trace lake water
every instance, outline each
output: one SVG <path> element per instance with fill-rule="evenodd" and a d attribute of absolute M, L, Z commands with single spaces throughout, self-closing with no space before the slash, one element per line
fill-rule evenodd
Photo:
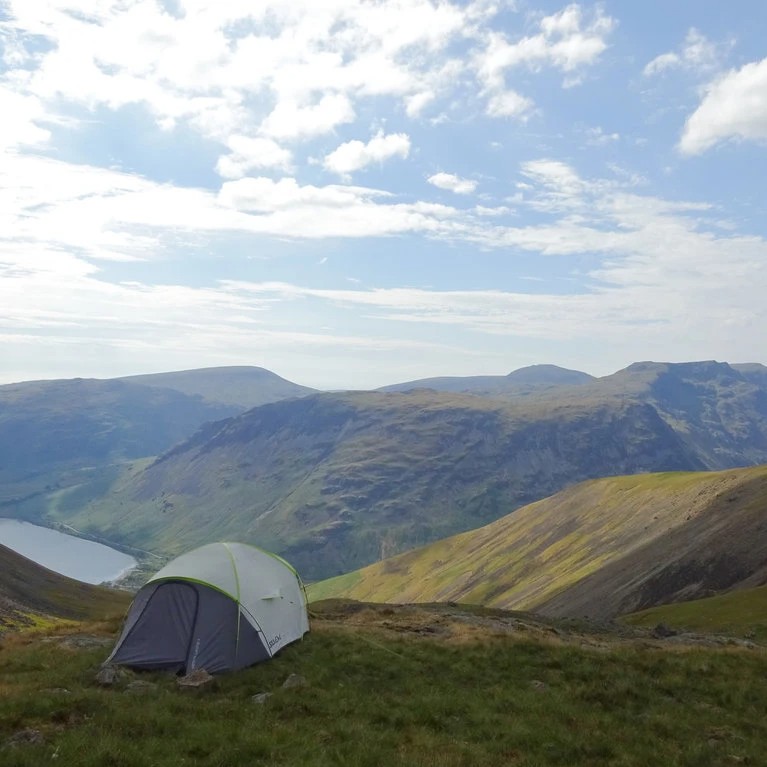
<path fill-rule="evenodd" d="M 132 557 L 102 544 L 83 539 L 54 530 L 14 519 L 0 518 L 0 543 L 45 567 L 56 572 L 87 583 L 95 584 L 114 580 L 136 566 L 136 560 Z"/>

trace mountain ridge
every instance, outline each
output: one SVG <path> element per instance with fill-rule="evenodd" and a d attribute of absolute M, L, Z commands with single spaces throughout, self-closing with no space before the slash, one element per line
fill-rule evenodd
<path fill-rule="evenodd" d="M 767 393 L 725 363 L 639 363 L 608 378 L 518 398 L 494 398 L 435 391 L 321 393 L 262 406 L 229 420 L 211 423 L 155 460 L 108 498 L 101 498 L 73 518 L 75 526 L 144 548 L 158 547 L 169 553 L 216 538 L 239 536 L 283 554 L 312 580 L 347 571 L 418 545 L 485 524 L 578 481 L 612 475 L 677 470 L 721 469 L 767 461 Z"/>

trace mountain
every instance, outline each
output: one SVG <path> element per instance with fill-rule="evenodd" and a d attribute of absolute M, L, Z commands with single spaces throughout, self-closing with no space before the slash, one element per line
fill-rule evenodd
<path fill-rule="evenodd" d="M 124 611 L 130 603 L 132 596 L 126 592 L 82 583 L 44 568 L 6 547 L 0 544 L 0 634 L 4 628 L 28 625 L 52 617 L 72 619 L 96 619 Z"/>
<path fill-rule="evenodd" d="M 0 386 L 0 508 L 5 515 L 24 516 L 44 492 L 54 492 L 95 482 L 99 486 L 113 474 L 107 467 L 120 462 L 157 455 L 193 434 L 202 424 L 238 414 L 252 405 L 300 395 L 312 390 L 291 383 L 261 368 L 216 368 L 108 380 L 80 379 L 27 382 Z"/>
<path fill-rule="evenodd" d="M 707 361 L 684 363 L 640 362 L 614 374 L 594 381 L 569 393 L 569 397 L 583 401 L 592 398 L 602 399 L 629 398 L 641 401 L 651 406 L 680 437 L 688 449 L 698 456 L 705 467 L 711 469 L 753 465 L 767 461 L 767 379 L 741 372 L 726 363 Z M 764 367 L 747 365 L 748 370 Z"/>
<path fill-rule="evenodd" d="M 424 379 L 381 387 L 378 391 L 393 392 L 405 392 L 424 388 L 438 391 L 486 395 L 523 394 L 556 386 L 580 385 L 595 380 L 592 376 L 582 372 L 566 369 L 553 365 L 540 364 L 522 368 L 514 371 L 505 376 L 440 377 Z"/>
<path fill-rule="evenodd" d="M 742 364 L 735 364 L 731 366 L 747 379 L 760 386 L 767 387 L 767 366 L 757 363 L 746 363 Z"/>
<path fill-rule="evenodd" d="M 227 421 L 209 425 L 76 515 L 55 518 L 122 543 L 172 553 L 211 540 L 231 538 L 255 542 L 287 557 L 309 580 L 341 573 L 431 541 L 494 521 L 515 509 L 584 479 L 640 472 L 713 469 L 767 460 L 767 409 L 764 392 L 724 364 L 673 365 L 639 364 L 608 378 L 519 398 L 497 399 L 433 391 L 328 393 L 267 405 Z"/>
<path fill-rule="evenodd" d="M 654 471 L 720 469 L 767 462 L 767 390 L 724 362 L 672 363 L 645 362 L 606 377 L 574 385 L 561 385 L 518 396 L 491 397 L 420 389 L 405 393 L 377 392 L 321 393 L 264 405 L 227 420 L 213 422 L 154 461 L 135 462 L 121 474 L 100 472 L 98 492 L 51 493 L 35 508 L 39 520 L 64 523 L 115 542 L 171 554 L 208 541 L 232 538 L 256 543 L 286 556 L 310 580 L 339 574 L 420 545 L 491 522 L 519 507 L 589 478 Z"/>
<path fill-rule="evenodd" d="M 190 435 L 204 422 L 223 418 L 241 411 L 237 407 L 203 402 L 200 397 L 194 397 L 169 389 L 161 389 L 115 380 L 73 379 L 66 380 L 30 382 L 0 386 L 0 502 L 16 502 L 30 495 L 72 484 L 68 474 L 121 461 L 158 454 Z"/>
<path fill-rule="evenodd" d="M 521 509 L 485 527 L 458 535 L 313 586 L 311 598 L 342 597 L 381 602 L 426 602 L 451 601 L 538 612 L 550 616 L 608 618 L 660 604 L 705 596 L 721 591 L 767 584 L 767 466 L 708 473 L 669 473 L 609 478 L 586 482 Z"/>
<path fill-rule="evenodd" d="M 174 390 L 190 396 L 200 396 L 206 403 L 230 406 L 243 410 L 284 399 L 303 396 L 315 392 L 314 389 L 293 383 L 264 368 L 249 366 L 229 366 L 123 377 L 117 380 L 129 383 Z"/>

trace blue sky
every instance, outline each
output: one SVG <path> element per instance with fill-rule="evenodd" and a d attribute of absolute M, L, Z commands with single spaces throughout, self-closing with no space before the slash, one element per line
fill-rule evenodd
<path fill-rule="evenodd" d="M 260 365 L 302 384 L 324 388 L 366 388 L 435 375 L 503 374 L 526 365 L 546 362 L 605 376 L 637 360 L 767 362 L 767 194 L 767 5 L 760 0 L 572 3 L 497 0 L 348 2 L 344 0 L 0 0 L 0 382 L 80 376 L 104 377 L 220 365 Z"/>

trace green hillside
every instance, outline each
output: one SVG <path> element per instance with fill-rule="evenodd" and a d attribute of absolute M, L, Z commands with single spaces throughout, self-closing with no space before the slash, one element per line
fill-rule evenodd
<path fill-rule="evenodd" d="M 193 434 L 203 423 L 221 420 L 255 406 L 308 393 L 313 390 L 294 384 L 262 368 L 235 367 L 192 370 L 105 380 L 81 379 L 26 382 L 0 386 L 0 515 L 42 521 L 50 510 L 72 508 L 104 494 L 130 462 L 158 455 Z"/>
<path fill-rule="evenodd" d="M 108 652 L 115 633 L 96 635 L 18 636 L 0 645 L 0 760 L 4 767 L 36 767 L 50 763 L 83 767 L 181 767 L 185 765 L 301 767 L 499 767 L 597 767 L 724 767 L 731 764 L 761 765 L 767 763 L 767 688 L 760 682 L 767 672 L 765 648 L 711 645 L 672 645 L 627 628 L 615 634 L 589 627 L 543 622 L 525 615 L 437 606 L 422 608 L 319 604 L 312 618 L 312 632 L 267 663 L 220 677 L 200 689 L 183 689 L 170 674 L 125 672 L 112 687 L 99 687 L 94 673 Z M 301 676 L 303 686 L 282 687 L 291 673 Z M 252 696 L 269 694 L 259 703 Z"/>
<path fill-rule="evenodd" d="M 655 607 L 623 617 L 622 620 L 631 625 L 651 627 L 663 624 L 681 631 L 690 631 L 748 636 L 762 642 L 767 641 L 767 585 L 755 588 L 739 590 L 707 598 Z"/>
<path fill-rule="evenodd" d="M 52 618 L 63 618 L 75 620 L 97 620 L 125 612 L 133 596 L 125 592 L 91 585 L 66 577 L 42 567 L 0 544 L 0 633 L 5 628 L 24 626 Z"/>
<path fill-rule="evenodd" d="M 99 480 L 96 472 L 103 469 L 108 478 L 111 472 L 110 465 L 163 452 L 191 434 L 204 422 L 231 416 L 241 410 L 228 405 L 204 403 L 201 399 L 169 389 L 162 389 L 116 381 L 102 381 L 90 379 L 30 382 L 0 386 L 0 508 L 5 516 L 18 516 L 16 507 L 50 492 Z"/>
<path fill-rule="evenodd" d="M 763 523 L 767 504 L 767 466 L 710 473 L 670 473 L 610 478 L 587 482 L 519 510 L 491 524 L 375 564 L 361 570 L 313 585 L 309 594 L 314 600 L 332 596 L 384 602 L 417 602 L 450 601 L 538 611 L 553 615 L 609 617 L 676 599 L 689 598 L 767 578 L 767 526 Z"/>
<path fill-rule="evenodd" d="M 80 512 L 52 517 L 122 544 L 173 553 L 210 540 L 236 539 L 254 542 L 286 556 L 307 578 L 313 579 L 347 571 L 398 552 L 494 520 L 516 508 L 578 480 L 610 473 L 697 466 L 674 431 L 648 406 L 631 402 L 558 403 L 506 402 L 465 395 L 418 391 L 406 394 L 367 392 L 316 395 L 264 406 L 236 418 L 208 426 Z"/>

